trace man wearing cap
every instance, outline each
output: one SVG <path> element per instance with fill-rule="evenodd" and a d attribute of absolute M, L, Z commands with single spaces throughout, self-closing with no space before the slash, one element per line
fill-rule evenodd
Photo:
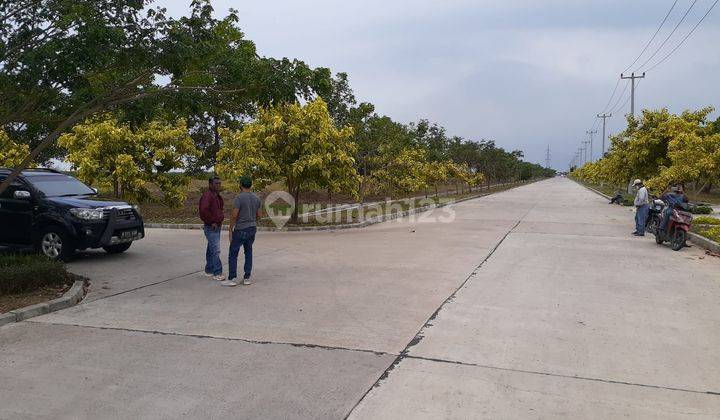
<path fill-rule="evenodd" d="M 633 187 L 637 188 L 636 196 L 634 200 L 634 204 L 636 208 L 635 223 L 636 221 L 636 229 L 633 235 L 638 236 L 644 236 L 646 220 L 649 208 L 648 191 L 640 179 L 636 179 L 633 183 Z"/>
<path fill-rule="evenodd" d="M 244 272 L 242 284 L 247 285 L 251 284 L 250 280 L 252 268 L 252 248 L 257 230 L 256 223 L 260 215 L 261 201 L 257 195 L 252 192 L 252 178 L 245 176 L 240 179 L 241 191 L 234 201 L 234 207 L 229 224 L 230 235 L 229 266 L 228 279 L 222 282 L 221 285 L 234 287 L 238 285 L 237 276 L 237 260 L 240 248 L 243 247 L 245 260 L 244 263 Z"/>

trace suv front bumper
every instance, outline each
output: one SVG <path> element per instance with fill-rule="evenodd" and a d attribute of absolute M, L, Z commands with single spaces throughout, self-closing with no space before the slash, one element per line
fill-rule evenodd
<path fill-rule="evenodd" d="M 118 218 L 116 209 L 110 209 L 107 219 L 96 222 L 84 222 L 75 227 L 77 234 L 77 249 L 98 248 L 126 243 L 142 239 L 145 235 L 144 228 L 144 224 L 139 214 L 133 210 L 134 215 L 131 219 L 123 218 Z"/>

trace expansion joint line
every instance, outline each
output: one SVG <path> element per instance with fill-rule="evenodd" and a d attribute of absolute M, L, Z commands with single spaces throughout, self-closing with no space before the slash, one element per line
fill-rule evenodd
<path fill-rule="evenodd" d="M 441 304 L 426 321 L 420 328 L 411 341 L 405 347 L 396 358 L 365 393 L 360 398 L 343 419 L 348 419 L 352 413 L 370 392 L 374 388 L 378 387 L 381 382 L 387 378 L 392 370 L 404 359 L 410 357 L 408 354 L 411 347 L 417 345 L 423 338 L 422 334 L 425 329 L 433 325 L 430 323 L 435 319 L 444 306 L 455 298 L 458 292 L 468 283 L 470 279 L 476 276 L 481 268 L 490 258 L 506 239 L 520 224 L 531 211 L 537 206 L 537 201 L 504 235 L 488 254 L 457 288 Z"/>

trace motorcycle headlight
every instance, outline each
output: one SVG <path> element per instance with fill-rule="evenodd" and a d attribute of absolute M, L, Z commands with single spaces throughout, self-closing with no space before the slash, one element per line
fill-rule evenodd
<path fill-rule="evenodd" d="M 98 220 L 103 219 L 104 213 L 102 209 L 73 208 L 74 209 L 70 209 L 70 213 L 74 216 L 80 219 L 87 220 Z"/>

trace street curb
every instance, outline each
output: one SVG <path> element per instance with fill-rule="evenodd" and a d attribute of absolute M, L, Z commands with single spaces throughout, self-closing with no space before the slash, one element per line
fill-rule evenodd
<path fill-rule="evenodd" d="M 720 253 L 720 244 L 710 239 L 700 235 L 692 232 L 688 232 L 688 239 L 694 244 L 712 252 Z M 591 191 L 608 199 L 610 199 L 610 197 L 590 187 L 572 179 L 572 181 L 585 188 Z"/>
<path fill-rule="evenodd" d="M 82 300 L 84 292 L 84 280 L 77 280 L 72 286 L 62 297 L 42 303 L 32 305 L 10 311 L 4 314 L 0 314 L 0 326 L 10 323 L 22 321 L 34 317 L 67 308 L 75 305 Z"/>
<path fill-rule="evenodd" d="M 494 194 L 496 192 L 487 192 L 480 194 L 445 203 L 426 206 L 392 214 L 373 217 L 358 223 L 317 226 L 309 226 L 305 227 L 295 226 L 280 228 L 262 226 L 257 228 L 258 231 L 275 232 L 321 231 L 335 230 L 354 229 L 362 228 L 379 223 L 396 219 L 448 206 Z M 143 227 L 151 229 L 157 228 L 170 229 L 198 230 L 203 229 L 204 225 L 200 224 L 184 224 L 162 223 L 146 223 Z M 509 188 L 512 189 L 529 183 L 522 183 Z M 226 231 L 229 227 L 225 225 L 221 228 Z"/>
<path fill-rule="evenodd" d="M 720 244 L 710 239 L 700 235 L 693 232 L 688 232 L 688 236 L 691 242 L 714 253 L 720 253 Z"/>

